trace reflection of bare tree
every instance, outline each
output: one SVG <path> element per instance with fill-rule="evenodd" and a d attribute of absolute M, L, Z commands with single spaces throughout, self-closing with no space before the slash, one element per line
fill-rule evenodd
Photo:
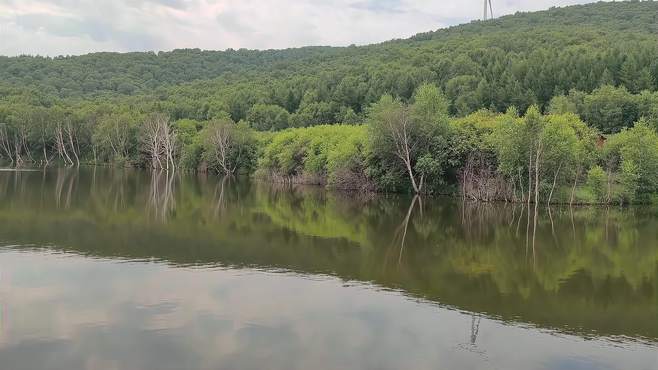
<path fill-rule="evenodd" d="M 522 203 L 521 204 L 521 210 L 518 218 L 515 235 L 518 237 L 519 235 L 520 228 L 522 217 L 525 211 L 525 202 L 524 202 Z"/>
<path fill-rule="evenodd" d="M 175 200 L 173 188 L 175 176 L 170 172 L 161 170 L 159 171 L 153 171 L 151 177 L 148 212 L 151 215 L 157 220 L 162 222 L 166 222 L 169 216 L 175 209 Z"/>
<path fill-rule="evenodd" d="M 117 168 L 111 170 L 111 178 L 110 194 L 113 195 L 113 208 L 116 213 L 121 208 L 123 208 L 126 204 L 126 187 L 128 170 L 126 169 Z M 101 187 L 102 189 L 102 182 Z"/>
<path fill-rule="evenodd" d="M 486 356 L 486 352 L 478 347 L 477 342 L 477 338 L 479 334 L 481 319 L 479 315 L 475 314 L 471 314 L 470 336 L 468 343 L 464 343 L 458 346 L 458 347 L 481 356 Z"/>
<path fill-rule="evenodd" d="M 474 346 L 476 345 L 477 337 L 479 332 L 479 328 L 481 320 L 481 317 L 474 315 L 472 315 L 471 330 L 470 343 L 473 347 Z"/>
<path fill-rule="evenodd" d="M 527 221 L 526 227 L 526 231 L 525 236 L 526 234 L 525 247 L 525 256 L 527 260 L 529 248 L 530 242 L 529 238 L 530 232 L 530 221 L 531 217 L 530 212 L 530 202 L 528 202 Z"/>
<path fill-rule="evenodd" d="M 576 239 L 576 231 L 574 219 L 573 205 L 570 204 L 569 206 L 570 214 L 570 218 L 572 229 L 574 242 Z"/>
<path fill-rule="evenodd" d="M 402 258 L 406 244 L 406 239 L 408 231 L 409 222 L 410 222 L 413 211 L 420 198 L 420 195 L 415 195 L 412 200 L 405 217 L 401 223 L 396 229 L 391 245 L 392 248 L 396 248 L 399 244 L 398 263 L 398 267 L 401 265 Z"/>
<path fill-rule="evenodd" d="M 551 224 L 551 230 L 552 236 L 554 240 L 555 245 L 559 247 L 559 243 L 555 230 L 555 226 L 553 217 L 552 212 L 552 207 L 550 204 L 547 206 L 548 210 L 549 217 Z"/>
<path fill-rule="evenodd" d="M 494 228 L 491 226 L 503 223 L 513 224 L 516 218 L 514 210 L 516 205 L 512 203 L 490 204 L 492 203 L 462 201 L 461 206 L 461 222 L 464 232 L 464 237 L 477 240 L 491 234 Z M 508 211 L 512 208 L 512 212 Z M 509 220 L 505 219 L 509 216 Z"/>
<path fill-rule="evenodd" d="M 21 193 L 21 189 L 23 188 L 23 182 L 24 184 L 23 177 L 23 172 L 21 171 L 14 171 L 14 175 L 13 177 L 14 181 L 13 186 L 13 193 L 17 195 Z"/>
<path fill-rule="evenodd" d="M 2 175 L 0 178 L 3 181 L 0 181 L 0 193 L 2 197 L 3 198 L 7 197 L 9 188 L 10 177 L 12 177 L 7 174 Z"/>
<path fill-rule="evenodd" d="M 59 208 L 63 206 L 66 209 L 70 208 L 72 196 L 73 196 L 78 176 L 78 170 L 73 170 L 61 168 L 58 168 L 56 174 L 55 195 L 55 199 L 56 207 Z M 64 196 L 64 199 L 61 198 Z"/>
<path fill-rule="evenodd" d="M 402 223 L 396 232 L 396 235 L 399 235 L 401 229 L 403 230 L 400 242 L 401 245 L 398 260 L 398 265 L 400 265 L 405 247 L 406 238 L 408 229 L 409 222 L 414 208 L 420 197 L 417 195 L 415 195 L 409 208 L 406 216 Z"/>
<path fill-rule="evenodd" d="M 227 182 L 231 180 L 229 176 L 224 176 L 217 184 L 215 188 L 214 196 L 215 200 L 214 203 L 215 205 L 213 214 L 215 218 L 219 218 L 224 215 L 226 208 L 225 190 Z"/>
<path fill-rule="evenodd" d="M 536 264 L 536 236 L 538 217 L 538 205 L 539 203 L 537 193 L 536 194 L 535 198 L 534 211 L 533 229 L 532 242 L 533 262 L 533 266 L 537 265 Z"/>

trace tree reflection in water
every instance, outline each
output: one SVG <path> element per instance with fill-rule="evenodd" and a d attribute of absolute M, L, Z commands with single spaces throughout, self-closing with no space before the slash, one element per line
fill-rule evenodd
<path fill-rule="evenodd" d="M 537 214 L 525 204 L 488 204 L 441 198 L 378 195 L 364 198 L 299 186 L 274 186 L 242 179 L 225 179 L 184 174 L 149 173 L 134 169 L 79 169 L 0 173 L 0 240 L 7 244 L 44 245 L 86 255 L 140 259 L 153 258 L 174 265 L 250 266 L 311 274 L 332 274 L 342 279 L 367 282 L 389 289 L 398 289 L 411 296 L 473 313 L 477 318 L 483 315 L 583 335 L 622 336 L 655 342 L 658 338 L 658 281 L 658 212 L 652 208 L 539 207 Z"/>

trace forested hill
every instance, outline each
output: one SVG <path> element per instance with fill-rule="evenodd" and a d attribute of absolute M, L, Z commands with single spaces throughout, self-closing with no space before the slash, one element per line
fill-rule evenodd
<path fill-rule="evenodd" d="M 214 51 L 188 50 L 154 53 L 98 53 L 81 56 L 49 58 L 28 56 L 0 58 L 0 105 L 0 121 L 7 120 L 8 110 L 16 104 L 78 106 L 83 102 L 128 107 L 141 112 L 166 111 L 174 119 L 206 120 L 221 111 L 227 111 L 235 121 L 246 119 L 256 105 L 259 110 L 254 115 L 268 118 L 256 125 L 257 130 L 328 123 L 362 121 L 364 109 L 387 93 L 407 101 L 416 88 L 426 81 L 438 85 L 449 97 L 451 113 L 460 116 L 484 108 L 503 111 L 512 105 L 523 111 L 533 103 L 545 109 L 554 96 L 568 93 L 572 88 L 587 94 L 604 85 L 623 87 L 631 93 L 658 90 L 658 3 L 651 1 L 597 3 L 508 16 L 485 22 L 476 21 L 469 24 L 417 35 L 413 38 L 360 47 L 311 47 L 295 49 L 262 51 L 240 50 Z"/>

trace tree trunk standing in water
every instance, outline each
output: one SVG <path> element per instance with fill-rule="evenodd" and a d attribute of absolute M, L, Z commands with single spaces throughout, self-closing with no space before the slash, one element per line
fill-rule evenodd
<path fill-rule="evenodd" d="M 49 164 L 49 160 L 47 156 L 45 141 L 42 141 L 43 162 L 44 167 L 47 167 Z"/>
<path fill-rule="evenodd" d="M 552 198 L 556 185 L 558 176 L 560 172 L 562 166 L 562 162 L 561 161 L 555 173 L 551 190 L 549 195 L 547 204 L 548 204 L 549 208 L 551 203 Z"/>
<path fill-rule="evenodd" d="M 531 150 L 529 155 L 528 174 L 528 182 L 529 180 L 528 189 L 528 195 L 527 202 L 529 208 L 531 203 L 532 187 L 532 170 L 533 160 L 532 162 L 533 155 L 533 151 Z"/>
<path fill-rule="evenodd" d="M 24 143 L 23 130 L 19 128 L 13 136 L 14 136 L 13 144 L 14 148 L 14 154 L 15 162 L 16 166 L 22 166 L 24 162 L 23 155 Z"/>
<path fill-rule="evenodd" d="M 610 204 L 612 200 L 612 191 L 613 175 L 612 171 L 607 171 L 607 187 L 606 204 Z"/>
<path fill-rule="evenodd" d="M 535 258 L 536 256 L 536 233 L 538 218 L 539 195 L 540 189 L 539 190 L 540 169 L 541 171 L 540 161 L 542 152 L 542 148 L 543 144 L 541 138 L 540 138 L 537 145 L 535 165 L 535 185 L 534 183 L 535 191 L 534 218 L 533 223 L 532 249 L 533 253 L 533 266 L 536 262 Z"/>
<path fill-rule="evenodd" d="M 574 202 L 575 198 L 575 194 L 579 178 L 581 170 L 581 168 L 582 167 L 578 166 L 576 172 L 573 185 L 571 191 L 570 200 L 569 205 L 572 206 Z"/>
<path fill-rule="evenodd" d="M 15 163 L 15 159 L 14 154 L 10 140 L 10 136 L 8 132 L 5 124 L 0 126 L 0 147 L 10 161 L 12 165 Z"/>
<path fill-rule="evenodd" d="M 146 121 L 143 130 L 143 134 L 144 136 L 143 141 L 147 152 L 150 157 L 151 161 L 151 167 L 154 169 L 162 168 L 162 164 L 160 160 L 160 147 L 159 143 L 160 137 L 160 126 L 156 119 L 150 119 Z"/>
<path fill-rule="evenodd" d="M 520 190 L 521 195 L 520 200 L 522 202 L 526 201 L 525 200 L 525 190 L 523 186 L 522 179 L 521 168 L 518 168 L 518 174 Z"/>
<path fill-rule="evenodd" d="M 56 149 L 59 156 L 67 165 L 73 165 L 73 161 L 69 155 L 66 149 L 67 145 L 64 136 L 64 129 L 61 124 L 62 123 L 57 123 L 55 129 L 55 133 Z"/>
<path fill-rule="evenodd" d="M 163 150 L 165 154 L 167 163 L 166 166 L 166 170 L 169 171 L 169 170 L 174 171 L 175 169 L 175 163 L 174 159 L 176 143 L 177 138 L 170 126 L 168 120 L 164 119 L 160 121 L 161 129 L 162 140 Z"/>
<path fill-rule="evenodd" d="M 79 166 L 80 164 L 80 158 L 79 160 L 77 141 L 75 130 L 71 122 L 68 122 L 68 123 L 65 129 L 68 138 L 68 142 L 70 146 L 70 148 L 74 156 L 76 165 Z"/>
<path fill-rule="evenodd" d="M 20 144 L 22 147 L 22 149 L 26 154 L 30 162 L 35 162 L 31 152 L 28 146 L 28 140 L 29 134 L 27 126 L 23 125 L 21 125 L 19 129 Z"/>
<path fill-rule="evenodd" d="M 540 162 L 542 151 L 542 142 L 540 138 L 539 140 L 539 144 L 538 142 L 536 151 L 535 170 L 535 182 L 534 186 L 535 194 L 535 208 L 537 208 L 537 204 L 539 203 L 539 196 L 540 188 L 539 190 L 540 171 L 541 169 Z"/>
<path fill-rule="evenodd" d="M 93 159 L 95 165 L 99 164 L 98 163 L 97 154 L 97 147 L 95 143 L 93 141 L 91 147 L 92 147 Z"/>

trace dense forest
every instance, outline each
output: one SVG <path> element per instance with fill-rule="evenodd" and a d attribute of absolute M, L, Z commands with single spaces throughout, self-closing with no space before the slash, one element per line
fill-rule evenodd
<path fill-rule="evenodd" d="M 313 183 L 354 190 L 429 193 L 457 193 L 472 199 L 534 202 L 619 203 L 651 201 L 658 188 L 658 4 L 653 0 L 589 4 L 507 16 L 484 22 L 479 21 L 370 46 L 320 47 L 270 51 L 228 50 L 223 52 L 192 50 L 152 53 L 104 53 L 65 57 L 0 57 L 0 157 L 14 165 L 105 163 L 166 169 L 181 168 L 214 171 L 227 174 L 251 173 L 274 180 Z"/>

